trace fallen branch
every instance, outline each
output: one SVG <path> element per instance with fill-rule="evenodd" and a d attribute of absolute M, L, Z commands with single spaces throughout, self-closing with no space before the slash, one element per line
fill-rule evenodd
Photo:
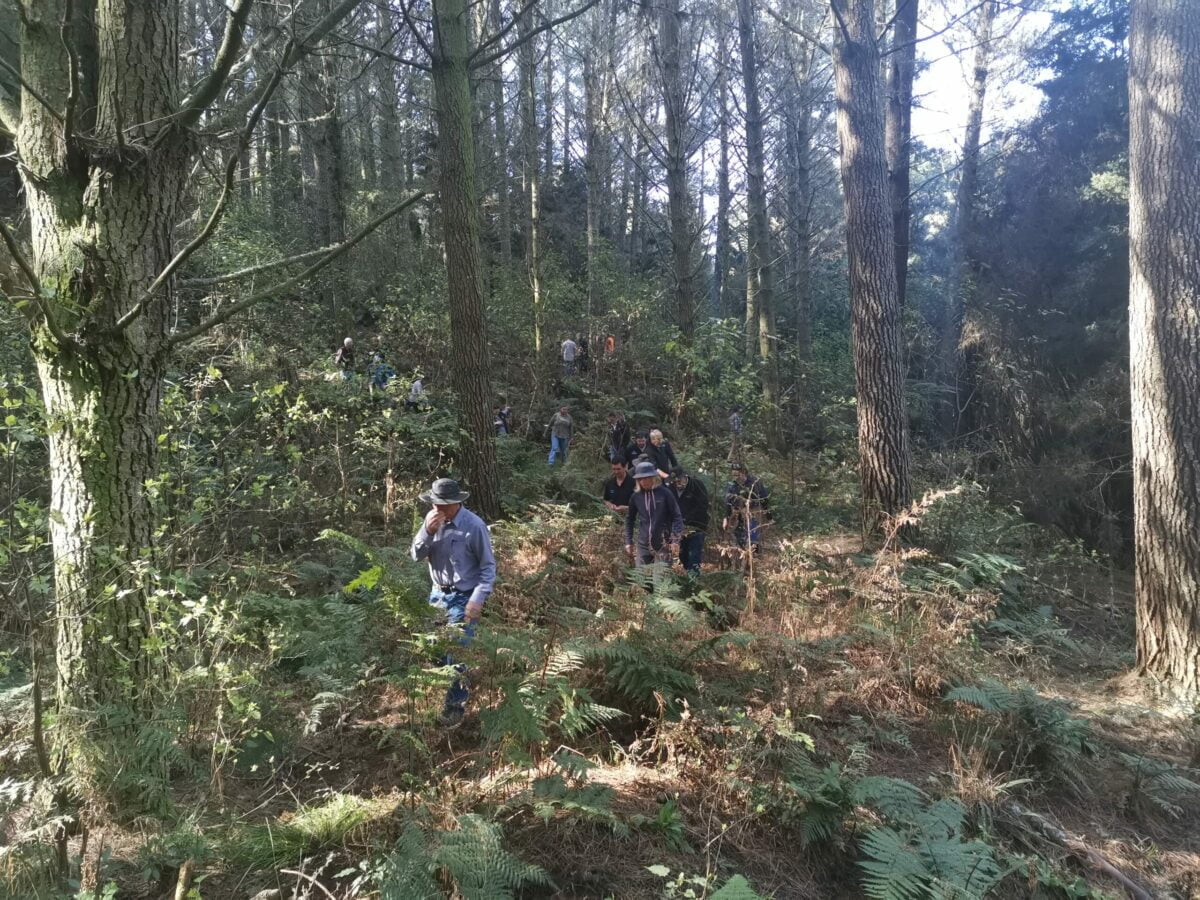
<path fill-rule="evenodd" d="M 1070 837 L 1064 830 L 1050 822 L 1043 816 L 1027 809 L 1018 803 L 1014 802 L 1007 804 L 1010 810 L 1019 817 L 1028 820 L 1041 835 L 1066 849 L 1095 869 L 1120 883 L 1134 900 L 1155 900 L 1151 894 L 1118 869 L 1097 851 L 1075 838 Z"/>

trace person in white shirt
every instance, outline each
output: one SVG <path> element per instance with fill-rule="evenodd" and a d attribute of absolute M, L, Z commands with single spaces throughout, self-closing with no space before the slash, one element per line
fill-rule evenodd
<path fill-rule="evenodd" d="M 578 346 L 575 341 L 568 337 L 562 342 L 561 349 L 561 353 L 565 376 L 575 375 L 576 359 L 578 351 Z"/>
<path fill-rule="evenodd" d="M 416 377 L 411 386 L 408 398 L 405 402 L 405 410 L 416 412 L 420 410 L 420 405 L 424 396 L 424 388 L 420 373 L 417 373 Z"/>

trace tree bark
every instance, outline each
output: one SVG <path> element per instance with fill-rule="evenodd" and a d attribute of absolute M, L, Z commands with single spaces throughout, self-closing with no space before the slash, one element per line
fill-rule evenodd
<path fill-rule="evenodd" d="M 452 382 L 460 403 L 465 444 L 464 455 L 475 508 L 486 518 L 496 518 L 500 513 L 497 467 L 491 411 L 488 357 L 480 248 L 470 79 L 468 61 L 470 51 L 468 9 L 465 0 L 437 0 L 434 6 L 435 56 L 431 59 L 438 131 L 438 179 L 441 201 L 451 325 Z"/>
<path fill-rule="evenodd" d="M 719 151 L 717 169 L 717 196 L 716 229 L 714 251 L 714 287 L 717 316 L 732 317 L 737 311 L 733 306 L 728 283 L 731 254 L 730 250 L 731 240 L 730 220 L 732 200 L 732 192 L 730 182 L 730 136 L 729 132 L 730 106 L 728 94 L 728 68 L 725 62 L 729 57 L 727 30 L 723 21 L 717 27 L 718 52 L 720 61 L 717 78 L 718 98 L 717 116 Z"/>
<path fill-rule="evenodd" d="M 941 357 L 946 380 L 953 388 L 954 405 L 946 429 L 953 436 L 959 432 L 965 397 L 970 397 L 970 389 L 963 383 L 966 373 L 962 365 L 962 341 L 967 309 L 967 287 L 964 283 L 967 265 L 967 243 L 974 230 L 974 205 L 977 191 L 982 122 L 985 107 L 992 38 L 992 30 L 997 8 L 995 0 L 988 0 L 980 8 L 976 34 L 976 48 L 967 121 L 964 133 L 961 172 L 950 235 L 947 288 L 947 316 L 942 336 Z"/>
<path fill-rule="evenodd" d="M 172 244 L 172 231 L 184 216 L 192 165 L 204 148 L 194 127 L 225 89 L 250 6 L 240 1 L 229 5 L 223 50 L 201 66 L 207 74 L 187 99 L 180 90 L 179 4 L 98 0 L 85 6 L 60 0 L 24 4 L 20 31 L 21 71 L 28 85 L 19 110 L 0 109 L 6 124 L 14 124 L 29 230 L 28 258 L 13 244 L 34 301 L 24 308 L 44 402 L 51 466 L 50 534 L 54 552 L 57 679 L 52 743 L 55 764 L 94 817 L 163 811 L 168 792 L 167 751 L 172 727 L 161 706 L 162 660 L 152 629 L 151 585 L 156 518 L 153 500 L 160 423 L 159 405 L 169 347 L 168 314 L 172 304 L 172 261 L 182 261 Z M 333 15 L 308 33 L 314 41 L 338 20 Z M 203 230 L 188 246 L 203 244 Z"/>
<path fill-rule="evenodd" d="M 503 61 L 497 61 L 492 76 L 494 126 L 497 179 L 496 191 L 497 195 L 498 242 L 499 254 L 503 266 L 508 267 L 512 259 L 512 232 L 511 189 L 509 177 L 508 128 L 503 69 Z M 491 0 L 492 27 L 498 30 L 502 25 L 502 14 L 499 0 Z"/>
<path fill-rule="evenodd" d="M 911 206 L 910 197 L 911 116 L 919 0 L 897 0 L 898 6 L 893 29 L 892 50 L 887 59 L 887 100 L 885 126 L 885 136 L 891 204 L 895 237 L 895 255 L 899 301 L 902 309 L 905 305 L 910 233 Z"/>
<path fill-rule="evenodd" d="M 1189 0 L 1133 0 L 1129 55 L 1130 149 L 1130 331 L 1138 672 L 1160 681 L 1167 691 L 1190 708 L 1200 699 L 1200 406 L 1200 279 L 1196 276 L 1200 250 L 1200 161 L 1195 142 L 1200 130 L 1200 20 Z"/>
<path fill-rule="evenodd" d="M 608 116 L 612 85 L 612 50 L 614 43 L 616 4 L 608 0 L 591 11 L 590 51 L 584 58 L 585 154 L 584 165 L 587 196 L 586 249 L 588 332 L 590 336 L 595 316 L 599 313 L 598 278 L 600 235 L 606 221 L 608 187 L 611 175 L 611 141 L 608 130 Z"/>
<path fill-rule="evenodd" d="M 16 140 L 31 228 L 32 270 L 47 295 L 53 330 L 44 321 L 33 326 L 32 349 L 41 382 L 50 448 L 51 484 L 50 532 L 54 555 L 57 679 L 53 755 L 91 802 L 132 812 L 163 804 L 167 762 L 159 753 L 135 751 L 137 736 L 153 726 L 161 661 L 147 643 L 152 636 L 146 563 L 152 562 L 153 515 L 145 485 L 155 472 L 169 294 L 165 294 L 127 329 L 113 328 L 172 256 L 171 230 L 180 213 L 189 156 L 183 134 L 168 135 L 156 153 L 118 152 L 117 147 L 147 147 L 160 133 L 161 123 L 178 108 L 179 87 L 174 67 L 157 63 L 178 58 L 176 17 L 161 5 L 101 0 L 93 20 L 94 38 L 78 42 L 89 54 L 77 83 L 76 109 L 99 151 L 88 155 L 75 141 L 64 141 L 64 126 L 27 95 Z M 30 86 L 60 110 L 67 106 L 68 60 L 60 34 L 61 2 L 45 0 L 30 8 L 21 36 L 22 72 Z M 53 331 L 77 336 L 59 341 Z"/>
<path fill-rule="evenodd" d="M 523 41 L 518 50 L 518 65 L 521 83 L 520 105 L 522 122 L 523 178 L 524 182 L 525 246 L 526 268 L 530 286 L 533 314 L 533 333 L 535 354 L 541 354 L 543 336 L 542 332 L 544 315 L 541 290 L 540 159 L 540 137 L 536 115 L 536 56 L 534 43 L 532 9 L 523 14 L 518 25 L 518 32 Z"/>
<path fill-rule="evenodd" d="M 762 115 L 759 95 L 757 54 L 755 28 L 755 11 L 751 0 L 737 0 L 745 111 L 747 199 L 748 210 L 747 309 L 756 311 L 756 321 L 752 323 L 757 336 L 757 355 L 760 363 L 763 398 L 772 425 L 768 430 L 768 442 L 774 446 L 778 444 L 778 374 L 775 356 L 775 335 L 771 235 L 768 214 L 765 175 L 765 158 Z"/>
<path fill-rule="evenodd" d="M 789 256 L 791 267 L 792 302 L 795 319 L 795 336 L 797 355 L 801 360 L 808 360 L 811 355 L 811 212 L 811 109 L 798 88 L 791 102 L 787 124 L 787 155 L 789 175 L 788 217 L 789 223 Z"/>
<path fill-rule="evenodd" d="M 670 235 L 675 293 L 675 318 L 684 344 L 690 344 L 694 335 L 695 319 L 695 305 L 692 262 L 693 236 L 690 219 L 691 204 L 688 188 L 688 163 L 690 156 L 686 94 L 682 79 L 682 60 L 681 13 L 679 0 L 663 0 L 659 8 L 658 51 L 664 109 L 666 177 Z"/>
<path fill-rule="evenodd" d="M 902 510 L 910 501 L 909 459 L 900 322 L 879 81 L 879 54 L 874 33 L 873 0 L 832 0 L 837 25 L 834 52 L 837 111 L 849 265 L 853 346 L 857 397 L 858 438 L 864 533 L 878 530 L 885 516 Z"/>

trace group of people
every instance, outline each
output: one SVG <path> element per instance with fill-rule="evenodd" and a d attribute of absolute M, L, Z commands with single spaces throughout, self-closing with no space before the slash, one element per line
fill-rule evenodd
<path fill-rule="evenodd" d="M 612 512 L 624 515 L 625 548 L 639 567 L 659 562 L 670 566 L 677 558 L 687 573 L 699 574 L 705 540 L 710 524 L 710 498 L 704 483 L 680 466 L 672 447 L 659 429 L 639 430 L 630 441 L 628 426 L 620 413 L 609 412 L 605 451 L 611 465 L 611 476 L 603 487 L 603 503 Z M 763 481 L 750 473 L 744 463 L 736 460 L 731 467 L 732 478 L 725 490 L 722 530 L 732 530 L 738 547 L 752 553 L 759 549 L 762 527 L 770 513 L 770 491 Z"/>
<path fill-rule="evenodd" d="M 376 350 L 371 353 L 366 369 L 368 389 L 373 396 L 377 394 L 382 395 L 387 392 L 390 382 L 398 376 L 396 370 L 386 362 L 382 351 Z M 355 344 L 351 337 L 345 337 L 343 341 L 334 354 L 334 364 L 344 380 L 349 381 L 357 374 L 357 357 Z M 425 400 L 425 388 L 421 373 L 417 370 L 409 387 L 409 392 L 404 404 L 406 411 L 419 411 Z"/>
<path fill-rule="evenodd" d="M 603 506 L 624 518 L 624 543 L 637 568 L 663 563 L 669 568 L 677 558 L 688 575 L 699 575 L 712 512 L 707 486 L 681 467 L 670 444 L 659 429 L 641 430 L 632 435 L 623 415 L 613 412 L 608 415 L 604 452 L 611 465 L 611 476 L 603 487 Z M 470 495 L 453 479 L 441 478 L 419 498 L 430 506 L 410 545 L 412 559 L 427 562 L 432 585 L 429 601 L 444 623 L 462 627 L 456 643 L 468 646 L 498 573 L 487 524 L 462 504 Z M 732 530 L 738 547 L 751 554 L 758 551 L 762 528 L 770 514 L 770 490 L 740 462 L 731 464 L 732 479 L 725 490 L 722 530 Z M 452 727 L 463 719 L 469 694 L 464 668 L 448 651 L 439 661 L 454 672 L 444 700 L 441 722 Z M 568 406 L 561 406 L 547 427 L 551 437 L 550 464 L 560 455 L 564 462 L 575 430 Z M 503 397 L 494 409 L 497 434 L 509 434 L 512 413 Z"/>

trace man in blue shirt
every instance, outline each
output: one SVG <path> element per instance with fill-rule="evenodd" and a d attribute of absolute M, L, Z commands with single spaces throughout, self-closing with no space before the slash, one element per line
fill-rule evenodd
<path fill-rule="evenodd" d="M 468 645 L 487 598 L 493 590 L 496 574 L 496 566 L 487 525 L 476 515 L 461 505 L 469 496 L 454 479 L 444 478 L 434 481 L 430 491 L 420 495 L 421 500 L 433 505 L 411 543 L 412 559 L 427 561 L 433 586 L 429 600 L 432 605 L 445 613 L 447 623 L 464 626 L 460 644 Z M 470 693 L 461 680 L 454 680 L 447 692 L 442 717 L 443 724 L 454 725 L 462 720 Z M 442 661 L 444 665 L 455 665 L 448 653 Z M 456 669 L 461 673 L 465 669 L 457 664 Z"/>

